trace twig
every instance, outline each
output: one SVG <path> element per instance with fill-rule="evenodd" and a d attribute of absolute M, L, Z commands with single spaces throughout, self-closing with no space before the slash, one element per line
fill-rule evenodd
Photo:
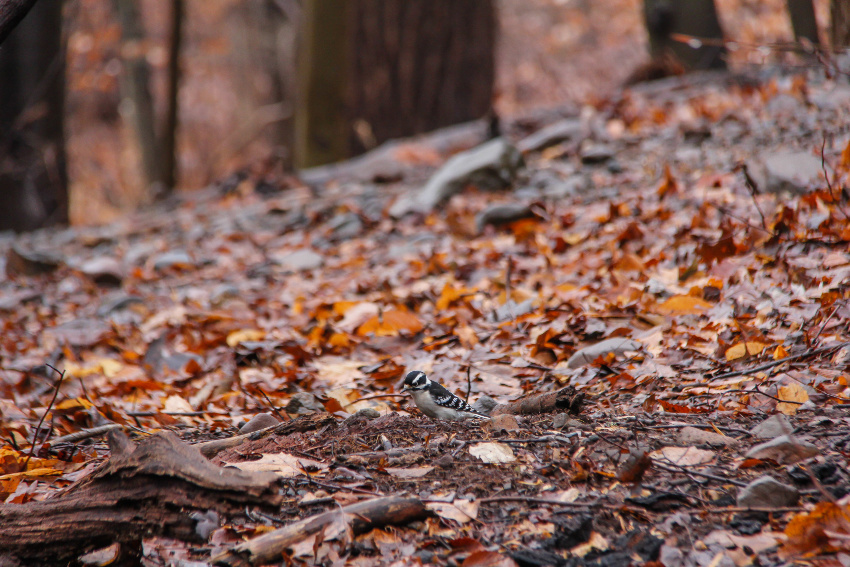
<path fill-rule="evenodd" d="M 658 430 L 667 429 L 680 429 L 690 427 L 708 429 L 716 428 L 724 432 L 738 433 L 749 436 L 753 435 L 749 431 L 741 429 L 722 426 L 717 426 L 702 424 L 676 424 L 654 425 L 643 425 L 638 422 L 633 426 L 642 429 Z M 717 394 L 708 394 L 708 396 L 714 397 Z"/>
<path fill-rule="evenodd" d="M 750 175 L 746 163 L 741 163 L 740 168 L 744 175 L 745 179 L 745 183 L 750 193 L 756 209 L 761 219 L 764 229 L 772 234 L 774 233 L 768 229 L 766 219 L 757 201 L 756 196 L 758 193 L 758 189 L 755 182 Z"/>
<path fill-rule="evenodd" d="M 65 370 L 61 371 L 61 372 L 51 365 L 46 363 L 47 367 L 60 374 L 60 376 L 55 385 L 53 397 L 48 405 L 46 410 L 42 415 L 38 423 L 30 450 L 26 460 L 22 468 L 25 470 L 34 453 L 41 427 L 45 418 L 50 411 L 57 398 L 62 383 L 65 377 Z"/>
<path fill-rule="evenodd" d="M 532 497 L 516 496 L 498 496 L 494 497 L 483 498 L 476 500 L 480 503 L 507 502 L 513 502 L 511 501 L 539 504 L 554 505 L 570 507 L 596 507 L 604 504 L 598 500 L 588 503 L 568 502 L 564 502 Z"/>
<path fill-rule="evenodd" d="M 253 385 L 262 395 L 265 399 L 272 411 L 283 421 L 290 421 L 292 418 L 284 412 L 282 414 L 269 397 L 259 385 Z"/>
<path fill-rule="evenodd" d="M 752 374 L 773 368 L 784 363 L 822 354 L 827 352 L 845 347 L 850 346 L 850 342 L 845 342 L 834 345 L 819 348 L 812 351 L 802 353 L 790 356 L 777 360 L 752 368 L 729 372 L 710 377 L 710 380 L 717 380 L 740 376 L 747 374 Z"/>
<path fill-rule="evenodd" d="M 746 486 L 746 483 L 715 475 L 700 472 L 689 469 L 671 462 L 669 466 L 653 459 L 653 465 L 660 469 L 668 472 L 677 473 L 691 474 L 705 478 L 735 485 L 735 486 L 742 487 Z"/>
<path fill-rule="evenodd" d="M 796 401 L 786 400 L 773 396 L 767 393 L 760 390 L 759 385 L 755 384 L 753 390 L 740 390 L 741 393 L 757 393 L 781 403 L 787 403 L 791 404 L 800 405 L 804 404 L 806 402 L 800 402 Z"/>
<path fill-rule="evenodd" d="M 833 310 L 821 326 L 817 333 L 812 339 L 812 343 L 815 344 L 829 322 L 836 313 L 840 306 L 836 304 Z"/>
<path fill-rule="evenodd" d="M 115 423 L 105 425 L 84 430 L 55 438 L 51 442 L 51 446 L 55 446 L 62 443 L 72 443 L 105 434 L 112 430 L 123 429 L 122 425 Z"/>
<path fill-rule="evenodd" d="M 471 392 L 471 364 L 467 366 L 467 380 L 468 386 L 465 400 L 468 404 L 469 397 Z"/>
<path fill-rule="evenodd" d="M 400 397 L 402 398 L 407 397 L 407 394 L 393 393 L 387 393 L 385 394 L 376 394 L 359 398 L 358 397 L 357 401 L 361 401 L 381 398 L 392 397 Z"/>
<path fill-rule="evenodd" d="M 824 136 L 821 149 L 821 164 L 829 192 L 831 198 L 835 201 L 836 208 L 848 221 L 850 218 L 841 206 L 841 190 L 839 190 L 838 197 L 837 199 L 833 193 L 833 185 L 826 167 L 825 152 L 826 136 Z"/>

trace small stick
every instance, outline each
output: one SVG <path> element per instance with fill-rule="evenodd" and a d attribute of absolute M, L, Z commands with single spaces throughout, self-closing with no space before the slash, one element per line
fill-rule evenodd
<path fill-rule="evenodd" d="M 468 386 L 465 400 L 468 404 L 470 394 L 471 392 L 471 364 L 467 366 L 467 380 Z"/>
<path fill-rule="evenodd" d="M 42 425 L 46 416 L 50 411 L 58 396 L 59 390 L 65 377 L 65 370 L 61 371 L 61 372 L 51 365 L 46 363 L 47 367 L 60 374 L 60 376 L 55 385 L 53 396 L 46 410 L 41 417 L 35 431 L 33 442 L 26 460 L 23 467 L 24 471 L 33 455 L 40 431 Z"/>
<path fill-rule="evenodd" d="M 279 410 L 274 404 L 269 397 L 263 390 L 259 385 L 255 385 L 255 387 L 262 395 L 265 399 L 269 406 L 276 415 L 283 421 L 290 421 L 292 418 L 287 415 L 284 411 L 283 415 Z"/>
<path fill-rule="evenodd" d="M 745 179 L 745 183 L 750 193 L 756 209 L 761 219 L 764 229 L 772 234 L 774 233 L 768 230 L 766 219 L 757 201 L 756 196 L 759 193 L 755 182 L 750 175 L 746 164 L 742 163 L 740 168 L 744 175 Z"/>
<path fill-rule="evenodd" d="M 735 486 L 742 487 L 746 486 L 746 483 L 707 473 L 704 473 L 688 469 L 680 465 L 674 463 L 670 463 L 671 466 L 653 460 L 653 464 L 660 469 L 668 472 L 677 473 L 691 474 L 705 478 L 735 485 Z"/>
<path fill-rule="evenodd" d="M 733 371 L 710 377 L 710 380 L 719 380 L 748 374 L 752 374 L 773 368 L 784 363 L 822 354 L 827 352 L 845 347 L 850 346 L 850 342 L 845 342 L 834 345 L 819 348 L 812 351 L 802 353 L 790 356 L 764 364 L 760 366 L 749 369 L 745 369 L 737 371 Z"/>
<path fill-rule="evenodd" d="M 62 443 L 72 443 L 101 435 L 116 429 L 123 429 L 122 425 L 115 423 L 105 425 L 88 429 L 51 439 L 51 447 Z"/>

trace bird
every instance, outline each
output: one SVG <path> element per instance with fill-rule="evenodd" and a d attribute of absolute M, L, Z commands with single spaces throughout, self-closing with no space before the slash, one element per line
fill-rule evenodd
<path fill-rule="evenodd" d="M 406 375 L 401 393 L 410 392 L 418 408 L 426 415 L 434 419 L 449 420 L 458 420 L 466 418 L 490 419 L 490 417 L 474 409 L 464 400 L 453 394 L 439 383 L 431 380 L 421 371 L 411 371 Z"/>

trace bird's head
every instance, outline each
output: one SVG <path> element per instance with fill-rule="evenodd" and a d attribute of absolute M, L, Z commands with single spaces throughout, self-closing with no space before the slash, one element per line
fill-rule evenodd
<path fill-rule="evenodd" d="M 400 392 L 424 390 L 430 385 L 430 381 L 424 372 L 420 371 L 411 371 L 406 376 L 404 380 L 404 386 Z"/>

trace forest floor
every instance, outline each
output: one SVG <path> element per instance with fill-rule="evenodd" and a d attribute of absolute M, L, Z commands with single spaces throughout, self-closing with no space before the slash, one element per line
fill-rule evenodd
<path fill-rule="evenodd" d="M 699 565 L 849 565 L 850 337 L 850 207 L 846 187 L 850 166 L 850 85 L 817 76 L 697 74 L 634 87 L 573 117 L 554 112 L 504 125 L 505 136 L 524 150 L 524 164 L 501 191 L 483 191 L 474 177 L 437 209 L 393 218 L 392 205 L 414 194 L 448 156 L 428 137 L 396 145 L 379 159 L 320 182 L 246 174 L 111 225 L 42 232 L 3 240 L 0 436 L 0 555 L 11 564 L 49 556 L 52 546 L 14 547 L 2 522 L 16 507 L 60 501 L 101 471 L 111 452 L 102 438 L 56 438 L 115 424 L 140 445 L 164 429 L 193 444 L 229 438 L 257 414 L 293 424 L 209 455 L 215 464 L 276 473 L 281 505 L 272 510 L 220 511 L 190 538 L 152 529 L 139 551 L 144 565 L 204 565 L 232 546 L 314 515 L 380 496 L 416 498 L 430 511 L 423 518 L 361 532 L 333 523 L 293 541 L 275 563 L 339 565 Z M 500 403 L 569 386 L 585 396 L 582 407 L 484 422 L 438 422 L 425 417 L 398 391 L 405 372 L 420 369 L 472 403 L 485 395 Z M 560 119 L 561 134 L 532 145 L 527 136 Z M 76 556 L 110 542 L 93 537 L 63 550 Z"/>

